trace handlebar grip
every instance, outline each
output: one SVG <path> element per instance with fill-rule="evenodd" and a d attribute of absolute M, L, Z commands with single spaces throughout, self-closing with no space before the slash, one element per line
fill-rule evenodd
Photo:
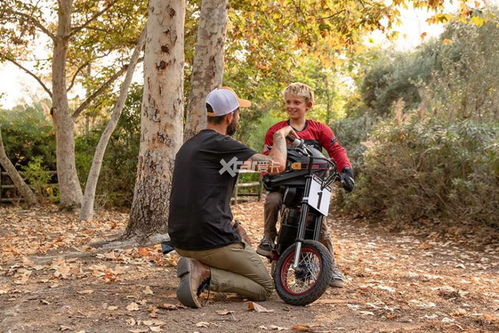
<path fill-rule="evenodd" d="M 290 141 L 292 146 L 299 147 L 303 144 L 303 140 L 302 140 L 298 138 L 291 137 L 289 134 L 286 138 L 289 142 Z"/>

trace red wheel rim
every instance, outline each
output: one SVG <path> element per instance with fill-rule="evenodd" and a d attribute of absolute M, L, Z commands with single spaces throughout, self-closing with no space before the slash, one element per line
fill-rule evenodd
<path fill-rule="evenodd" d="M 300 265 L 305 265 L 307 273 L 313 278 L 311 279 L 307 278 L 303 278 L 303 281 L 297 277 L 292 267 L 294 260 L 294 251 L 289 253 L 285 259 L 280 272 L 280 282 L 285 291 L 291 295 L 296 296 L 300 296 L 305 294 L 314 288 L 321 275 L 322 259 L 318 251 L 314 248 L 306 246 L 302 246 L 301 252 Z M 294 281 L 293 285 L 290 285 L 289 281 Z M 296 290 L 291 287 L 297 287 Z"/>

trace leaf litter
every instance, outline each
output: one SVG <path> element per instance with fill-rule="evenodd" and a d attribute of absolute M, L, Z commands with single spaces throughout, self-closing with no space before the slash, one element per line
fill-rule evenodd
<path fill-rule="evenodd" d="M 106 331 L 122 327 L 120 331 L 139 332 L 183 331 L 189 321 L 198 332 L 207 329 L 225 332 L 265 330 L 285 330 L 318 332 L 371 330 L 413 331 L 498 331 L 499 283 L 497 276 L 499 259 L 497 243 L 481 245 L 480 240 L 467 235 L 462 238 L 455 236 L 444 239 L 436 232 L 408 227 L 394 234 L 389 222 L 337 217 L 329 219 L 335 242 L 335 258 L 346 279 L 346 288 L 328 290 L 317 302 L 305 307 L 289 307 L 274 294 L 270 301 L 262 303 L 249 302 L 245 304 L 246 311 L 241 311 L 242 298 L 222 297 L 212 292 L 205 308 L 197 310 L 185 308 L 176 300 L 175 289 L 178 282 L 174 271 L 178 257 L 174 252 L 164 257 L 159 245 L 143 248 L 110 250 L 94 254 L 88 244 L 98 240 L 113 238 L 126 228 L 127 214 L 101 210 L 94 221 L 80 223 L 76 214 L 63 213 L 50 206 L 27 211 L 12 207 L 0 207 L 0 317 L 6 318 L 0 325 L 0 331 L 7 331 L 22 319 L 24 324 L 40 327 L 41 331 L 56 331 L 63 327 L 75 332 L 92 331 Z M 232 212 L 253 239 L 260 239 L 263 232 L 263 202 L 235 205 Z M 76 257 L 65 257 L 66 253 L 79 253 Z M 237 312 L 237 320 L 229 320 Z"/>

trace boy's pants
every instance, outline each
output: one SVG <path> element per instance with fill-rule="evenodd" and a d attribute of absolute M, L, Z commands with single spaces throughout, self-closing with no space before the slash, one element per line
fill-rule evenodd
<path fill-rule="evenodd" d="M 244 243 L 234 243 L 223 247 L 214 249 L 198 251 L 191 251 L 179 249 L 175 249 L 179 255 L 186 257 L 195 259 L 204 264 L 210 267 L 211 272 L 210 289 L 217 292 L 231 292 L 240 294 L 254 300 L 263 301 L 269 297 L 274 289 L 273 281 L 258 254 Z"/>

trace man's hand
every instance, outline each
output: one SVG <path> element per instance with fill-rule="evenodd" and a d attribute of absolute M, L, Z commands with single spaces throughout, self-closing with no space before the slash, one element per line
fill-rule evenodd
<path fill-rule="evenodd" d="M 298 138 L 298 136 L 294 129 L 290 126 L 287 126 L 280 129 L 274 133 L 274 137 L 276 135 L 282 135 L 285 139 L 288 135 L 296 138 Z"/>
<path fill-rule="evenodd" d="M 235 228 L 241 237 L 242 240 L 250 246 L 252 245 L 252 240 L 248 235 L 243 227 L 239 221 L 232 221 L 231 224 L 232 227 Z"/>
<path fill-rule="evenodd" d="M 353 174 L 353 170 L 349 167 L 344 167 L 340 174 L 341 182 L 343 184 L 343 188 L 348 192 L 350 192 L 353 190 L 355 183 Z"/>

